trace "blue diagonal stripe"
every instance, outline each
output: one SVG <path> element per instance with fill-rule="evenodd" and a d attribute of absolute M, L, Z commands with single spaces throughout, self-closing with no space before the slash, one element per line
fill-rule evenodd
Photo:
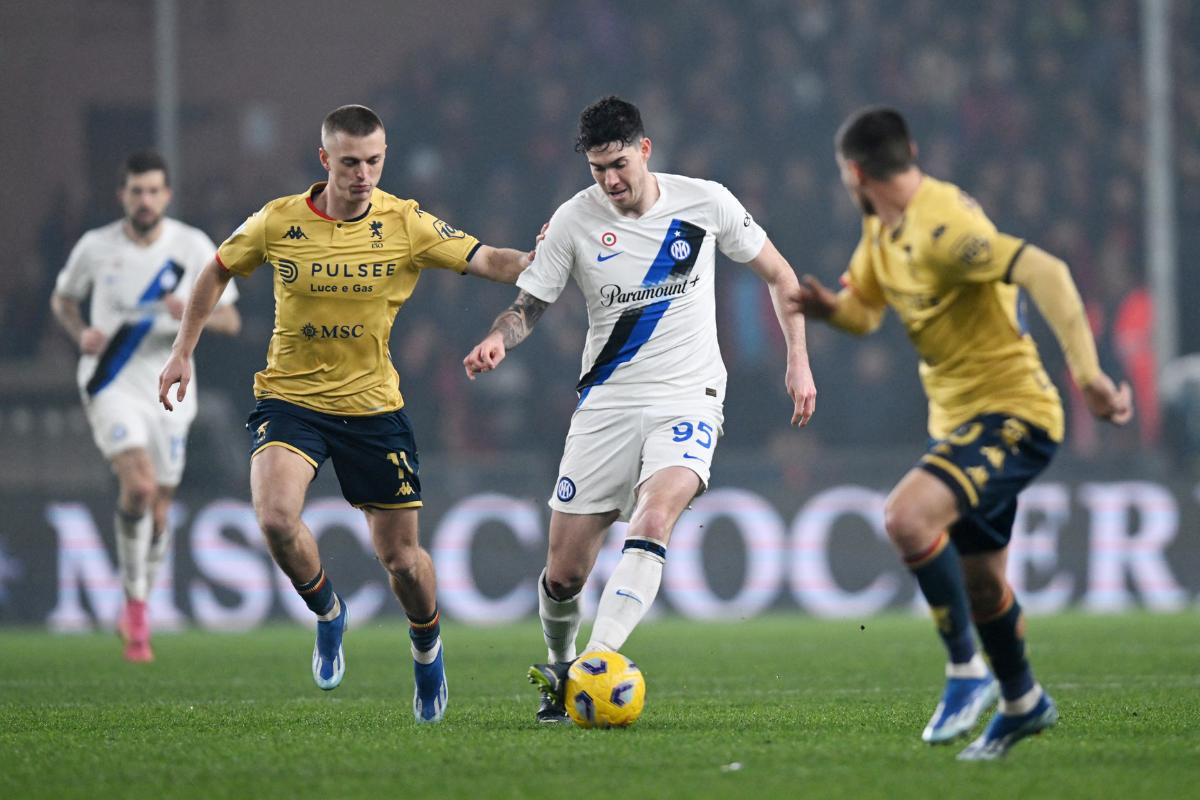
<path fill-rule="evenodd" d="M 100 356 L 95 370 L 85 387 L 89 396 L 93 396 L 110 384 L 127 364 L 153 325 L 153 314 L 149 313 L 140 320 L 122 324 L 110 339 Z M 139 297 L 138 305 L 142 306 L 156 301 L 175 290 L 184 271 L 182 266 L 173 260 L 168 260 L 153 277 Z"/>

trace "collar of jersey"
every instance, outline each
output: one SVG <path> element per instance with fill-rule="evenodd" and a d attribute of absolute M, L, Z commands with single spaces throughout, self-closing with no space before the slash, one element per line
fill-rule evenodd
<path fill-rule="evenodd" d="M 322 181 L 316 183 L 311 186 L 306 195 L 306 203 L 312 212 L 324 220 L 337 223 L 346 224 L 352 224 L 360 222 L 364 220 L 371 214 L 373 207 L 373 203 L 369 204 L 367 209 L 360 215 L 354 218 L 346 220 L 338 220 L 326 214 L 316 207 L 313 201 L 313 197 L 327 187 L 327 182 Z"/>

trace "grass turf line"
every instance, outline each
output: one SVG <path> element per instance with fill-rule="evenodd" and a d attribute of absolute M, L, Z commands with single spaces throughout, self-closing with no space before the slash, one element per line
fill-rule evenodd
<path fill-rule="evenodd" d="M 918 739 L 943 684 L 941 646 L 927 621 L 903 615 L 830 622 L 783 614 L 727 625 L 667 619 L 641 626 L 625 649 L 648 676 L 647 711 L 629 730 L 599 731 L 538 727 L 533 721 L 537 693 L 522 678 L 528 663 L 544 657 L 536 622 L 486 629 L 444 624 L 450 696 L 446 722 L 418 727 L 411 715 L 412 680 L 406 629 L 395 619 L 377 620 L 347 634 L 347 680 L 331 694 L 315 689 L 309 673 L 312 634 L 297 626 L 271 627 L 240 636 L 195 632 L 157 637 L 155 664 L 126 665 L 114 636 L 59 636 L 27 631 L 0 631 L 0 797 L 449 797 L 576 798 L 603 793 L 610 797 L 886 797 L 977 796 L 1158 798 L 1189 795 L 1200 781 L 1200 617 L 1193 615 L 1057 616 L 1030 619 L 1031 656 L 1039 678 L 1061 706 L 1062 720 L 1054 730 L 1021 744 L 1000 764 L 962 764 L 953 758 L 966 741 L 932 749 Z"/>

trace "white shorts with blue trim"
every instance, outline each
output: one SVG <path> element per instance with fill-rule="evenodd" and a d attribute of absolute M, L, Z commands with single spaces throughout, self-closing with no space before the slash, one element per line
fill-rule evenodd
<path fill-rule="evenodd" d="M 666 403 L 650 408 L 579 408 L 573 415 L 559 469 L 559 475 L 549 506 L 556 511 L 575 514 L 602 513 L 617 510 L 621 520 L 627 521 L 633 513 L 638 487 L 656 472 L 671 466 L 687 467 L 698 475 L 701 482 L 699 493 L 707 489 L 713 455 L 722 430 L 723 412 L 721 402 L 690 400 L 674 404 Z"/>

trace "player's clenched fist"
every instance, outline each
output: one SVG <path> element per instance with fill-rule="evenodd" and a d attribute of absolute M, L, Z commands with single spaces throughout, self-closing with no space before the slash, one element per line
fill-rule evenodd
<path fill-rule="evenodd" d="M 463 362 L 468 378 L 474 381 L 475 375 L 495 369 L 505 357 L 506 353 L 502 335 L 498 332 L 493 332 L 486 337 L 467 355 Z"/>

